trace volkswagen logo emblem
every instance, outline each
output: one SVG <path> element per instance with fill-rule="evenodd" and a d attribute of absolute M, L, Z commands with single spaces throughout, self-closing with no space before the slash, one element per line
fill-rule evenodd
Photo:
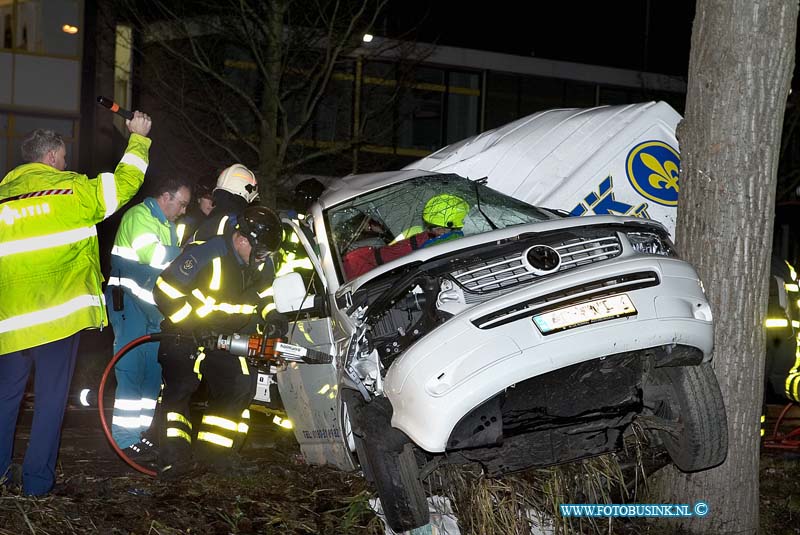
<path fill-rule="evenodd" d="M 525 258 L 533 273 L 537 275 L 545 275 L 557 271 L 561 264 L 561 258 L 557 251 L 550 246 L 542 245 L 535 245 L 526 251 Z"/>

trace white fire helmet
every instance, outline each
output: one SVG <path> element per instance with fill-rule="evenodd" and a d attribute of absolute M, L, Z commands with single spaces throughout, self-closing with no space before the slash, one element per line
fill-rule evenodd
<path fill-rule="evenodd" d="M 234 164 L 221 172 L 217 180 L 214 190 L 221 189 L 242 197 L 246 200 L 248 204 L 253 202 L 258 196 L 258 190 L 257 181 L 253 173 L 248 168 L 241 164 Z"/>

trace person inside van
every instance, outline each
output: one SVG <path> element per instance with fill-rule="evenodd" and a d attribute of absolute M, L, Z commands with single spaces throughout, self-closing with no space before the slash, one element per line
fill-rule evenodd
<path fill-rule="evenodd" d="M 348 247 L 343 258 L 343 268 L 348 281 L 378 266 L 406 255 L 416 250 L 462 237 L 464 220 L 471 208 L 463 198 L 445 193 L 435 195 L 428 200 L 424 206 L 422 216 L 425 226 L 412 227 L 401 233 L 399 242 L 397 238 L 387 245 L 369 244 L 364 241 L 371 236 L 358 235 L 358 240 L 353 240 L 353 246 Z M 363 228 L 374 236 L 386 236 L 385 227 L 371 219 Z M 380 226 L 381 232 L 376 232 L 375 223 Z"/>

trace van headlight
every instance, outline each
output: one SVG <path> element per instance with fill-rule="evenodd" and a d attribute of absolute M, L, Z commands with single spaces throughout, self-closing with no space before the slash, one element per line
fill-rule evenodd
<path fill-rule="evenodd" d="M 676 257 L 678 256 L 673 245 L 670 240 L 656 233 L 646 232 L 627 232 L 626 235 L 633 250 L 638 253 L 642 254 L 659 255 L 671 257 Z"/>

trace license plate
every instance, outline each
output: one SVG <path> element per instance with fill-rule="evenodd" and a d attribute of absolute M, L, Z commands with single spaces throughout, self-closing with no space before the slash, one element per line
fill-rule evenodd
<path fill-rule="evenodd" d="M 585 302 L 550 311 L 533 317 L 533 321 L 542 334 L 548 334 L 592 323 L 628 316 L 638 313 L 627 295 L 621 294 Z"/>

